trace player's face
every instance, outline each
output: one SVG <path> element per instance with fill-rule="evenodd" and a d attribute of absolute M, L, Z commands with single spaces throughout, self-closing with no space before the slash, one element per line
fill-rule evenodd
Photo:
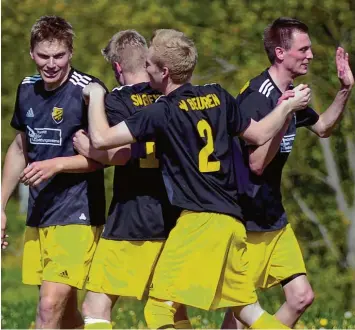
<path fill-rule="evenodd" d="M 66 79 L 70 71 L 70 61 L 72 54 L 69 50 L 65 43 L 57 40 L 51 41 L 44 41 L 37 43 L 33 49 L 30 54 L 32 58 L 36 64 L 38 70 L 44 82 L 46 90 L 52 90 L 60 86 Z"/>
<path fill-rule="evenodd" d="M 294 77 L 306 74 L 307 73 L 310 62 L 313 58 L 313 54 L 311 48 L 311 42 L 309 37 L 307 33 L 299 32 L 295 31 L 293 34 L 291 48 L 285 52 L 283 64 L 286 68 L 286 69 L 290 71 Z"/>
<path fill-rule="evenodd" d="M 154 63 L 153 58 L 154 52 L 152 48 L 149 48 L 146 60 L 146 70 L 149 76 L 150 80 L 150 85 L 154 88 L 158 90 L 160 90 L 163 84 L 163 71 Z"/>

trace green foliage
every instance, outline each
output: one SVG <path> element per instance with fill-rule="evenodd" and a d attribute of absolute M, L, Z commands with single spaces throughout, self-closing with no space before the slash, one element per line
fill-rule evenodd
<path fill-rule="evenodd" d="M 351 0 L 270 1 L 226 0 L 155 0 L 89 1 L 47 0 L 3 0 L 2 5 L 2 124 L 2 157 L 14 136 L 14 132 L 9 126 L 13 111 L 17 87 L 23 77 L 35 73 L 36 69 L 29 56 L 29 34 L 31 26 L 38 17 L 48 14 L 56 14 L 65 17 L 74 27 L 76 35 L 73 64 L 77 69 L 98 76 L 111 88 L 116 84 L 110 65 L 105 62 L 100 52 L 114 33 L 124 29 L 136 29 L 149 40 L 153 30 L 160 28 L 178 28 L 195 40 L 199 53 L 199 59 L 193 82 L 199 84 L 218 82 L 235 96 L 245 82 L 261 72 L 269 64 L 261 40 L 264 27 L 279 16 L 295 16 L 308 24 L 315 57 L 309 74 L 297 80 L 311 85 L 313 106 L 321 113 L 331 104 L 339 86 L 334 62 L 335 48 L 341 43 L 349 53 L 351 62 L 355 64 L 355 3 Z M 311 281 L 316 293 L 316 302 L 303 319 L 304 325 L 318 327 L 317 319 L 328 318 L 330 326 L 351 327 L 343 322 L 342 314 L 350 308 L 354 280 L 345 262 L 348 250 L 346 235 L 351 220 L 339 211 L 333 191 L 326 183 L 328 174 L 324 162 L 324 156 L 317 137 L 304 129 L 299 133 L 293 150 L 283 175 L 283 189 L 285 205 L 303 251 Z M 21 254 L 20 250 L 24 218 L 16 215 L 13 203 L 10 210 L 15 220 L 9 222 L 9 232 L 15 240 L 3 260 L 2 289 L 3 327 L 26 327 L 34 315 L 35 293 L 30 294 L 20 284 L 19 267 Z M 346 153 L 353 153 L 346 146 L 346 139 L 355 140 L 355 119 L 354 102 L 350 100 L 346 114 L 331 138 L 331 143 L 346 201 L 354 207 L 354 180 Z M 335 252 L 329 249 L 317 225 L 311 222 L 295 202 L 294 193 L 302 197 L 319 219 L 320 224 L 325 227 L 335 248 Z M 196 316 L 196 326 L 217 327 L 222 320 L 217 311 L 212 318 L 199 312 Z M 131 314 L 117 311 L 117 325 L 141 327 L 141 323 L 135 323 Z M 279 291 L 273 290 L 261 300 L 274 310 L 282 300 Z M 112 168 L 106 170 L 106 180 L 109 203 L 112 183 Z M 138 313 L 137 304 L 131 309 Z M 331 323 L 332 318 L 337 319 L 336 324 Z"/>

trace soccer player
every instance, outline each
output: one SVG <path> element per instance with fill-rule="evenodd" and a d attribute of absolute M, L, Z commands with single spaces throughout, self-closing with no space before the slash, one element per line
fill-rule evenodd
<path fill-rule="evenodd" d="M 87 292 L 82 309 L 85 319 L 85 328 L 111 328 L 111 311 L 119 296 L 131 296 L 141 300 L 145 292 L 155 266 L 169 232 L 176 222 L 180 210 L 171 206 L 168 200 L 153 141 L 133 144 L 131 150 L 130 145 L 105 151 L 94 149 L 90 144 L 89 136 L 81 130 L 74 138 L 74 145 L 79 153 L 105 164 L 116 164 L 113 189 L 113 196 L 107 221 L 90 269 L 88 282 L 86 286 Z M 142 111 L 145 106 L 154 102 L 161 94 L 149 86 L 149 77 L 146 71 L 146 57 L 148 49 L 145 38 L 134 30 L 127 30 L 116 33 L 102 52 L 107 61 L 111 64 L 117 80 L 122 86 L 115 89 L 105 97 L 105 108 L 110 126 L 114 126 L 136 112 Z M 175 327 L 192 328 L 187 318 L 185 309 L 182 309 Z"/>
<path fill-rule="evenodd" d="M 254 285 L 248 274 L 248 264 L 245 227 L 241 221 L 242 214 L 236 198 L 236 186 L 231 147 L 234 135 L 239 134 L 250 143 L 263 144 L 271 138 L 280 130 L 289 114 L 306 106 L 310 98 L 310 89 L 303 85 L 295 87 L 295 96 L 285 101 L 272 113 L 260 122 L 252 121 L 238 111 L 234 98 L 218 85 L 193 86 L 190 81 L 197 59 L 197 52 L 193 42 L 180 31 L 162 29 L 155 32 L 148 52 L 147 69 L 152 85 L 164 94 L 153 104 L 109 129 L 104 112 L 104 90 L 97 84 L 92 84 L 84 89 L 84 95 L 89 101 L 89 130 L 93 145 L 97 148 L 104 149 L 136 141 L 145 142 L 154 137 L 160 153 L 161 169 L 170 202 L 184 210 L 167 240 L 155 270 L 148 300 L 145 310 L 146 320 L 150 328 L 166 328 L 174 326 L 173 316 L 179 304 L 190 305 L 207 310 L 230 306 L 244 323 L 255 328 L 283 328 L 282 324 L 269 314 L 263 311 L 257 302 Z"/>
<path fill-rule="evenodd" d="M 285 293 L 286 301 L 276 313 L 276 317 L 284 324 L 290 327 L 294 327 L 298 319 L 315 298 L 308 280 L 302 254 L 293 230 L 288 222 L 283 205 L 280 187 L 282 170 L 292 149 L 297 128 L 305 126 L 322 138 L 329 136 L 343 113 L 353 85 L 354 80 L 348 61 L 348 54 L 339 46 L 336 52 L 336 65 L 340 82 L 340 88 L 333 102 L 327 110 L 320 115 L 309 107 L 290 116 L 279 134 L 264 145 L 257 147 L 240 142 L 247 163 L 250 169 L 250 176 L 247 191 L 253 193 L 246 193 L 242 198 L 242 204 L 246 222 L 248 250 L 250 254 L 250 267 L 252 271 L 256 287 L 264 289 L 281 284 Z M 270 67 L 246 84 L 237 97 L 238 104 L 242 113 L 251 115 L 254 120 L 259 120 L 273 112 L 282 93 L 291 93 L 294 78 L 306 74 L 310 63 L 313 58 L 307 25 L 297 20 L 289 18 L 279 18 L 264 30 L 264 47 L 271 63 Z M 231 311 L 227 314 L 222 328 L 235 328 L 237 325 Z"/>
<path fill-rule="evenodd" d="M 74 328 L 82 325 L 83 321 L 77 307 L 77 289 L 83 288 L 105 217 L 104 177 L 101 164 L 76 154 L 72 145 L 72 137 L 78 129 L 87 127 L 87 107 L 82 98 L 82 90 L 90 82 L 99 80 L 71 67 L 74 33 L 71 25 L 62 18 L 55 16 L 43 16 L 32 26 L 30 42 L 30 54 L 36 65 L 39 74 L 24 78 L 18 88 L 14 113 L 11 124 L 17 131 L 16 136 L 9 148 L 4 163 L 2 186 L 2 243 L 6 234 L 6 205 L 19 180 L 30 186 L 24 248 L 22 277 L 23 283 L 40 286 L 39 299 L 36 321 L 36 328 Z"/>

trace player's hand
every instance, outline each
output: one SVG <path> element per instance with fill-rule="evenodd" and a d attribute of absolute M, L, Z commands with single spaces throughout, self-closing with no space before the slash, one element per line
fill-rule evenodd
<path fill-rule="evenodd" d="M 344 89 L 350 89 L 353 87 L 354 83 L 354 78 L 353 74 L 349 65 L 349 54 L 345 52 L 345 51 L 342 47 L 338 47 L 336 53 L 336 64 L 338 77 L 341 84 L 341 88 Z"/>
<path fill-rule="evenodd" d="M 56 158 L 45 160 L 32 163 L 26 167 L 20 176 L 20 181 L 26 185 L 32 186 L 34 187 L 38 185 L 42 182 L 49 179 L 60 171 L 60 164 L 58 164 Z"/>
<path fill-rule="evenodd" d="M 2 208 L 1 213 L 1 248 L 5 250 L 8 245 L 9 244 L 7 240 L 8 236 L 6 233 L 6 229 L 7 219 L 5 211 Z"/>
<path fill-rule="evenodd" d="M 80 154 L 88 158 L 90 158 L 90 151 L 92 147 L 90 141 L 88 134 L 88 133 L 81 129 L 82 130 L 77 131 L 74 136 L 73 139 L 73 145 L 75 150 Z"/>
<path fill-rule="evenodd" d="M 89 83 L 89 84 L 85 86 L 82 92 L 83 97 L 86 104 L 89 104 L 90 100 L 90 96 L 94 93 L 101 93 L 105 94 L 106 93 L 105 89 L 98 83 L 94 82 L 93 83 Z"/>
<path fill-rule="evenodd" d="M 307 107 L 311 99 L 311 90 L 308 86 L 304 84 L 300 84 L 293 89 L 294 93 L 294 97 L 291 97 L 286 101 L 283 102 L 289 102 L 290 105 L 294 112 L 295 111 L 301 110 Z"/>
<path fill-rule="evenodd" d="M 295 93 L 293 90 L 288 90 L 284 92 L 278 100 L 277 105 L 279 105 L 282 101 L 287 100 L 291 97 L 294 97 Z"/>

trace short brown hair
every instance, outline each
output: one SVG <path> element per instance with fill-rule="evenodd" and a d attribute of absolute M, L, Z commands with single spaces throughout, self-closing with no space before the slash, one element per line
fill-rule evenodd
<path fill-rule="evenodd" d="M 145 63 L 147 51 L 148 50 L 147 45 L 145 38 L 141 35 L 135 30 L 125 30 L 117 33 L 112 37 L 107 45 L 101 52 L 107 61 L 111 63 L 118 62 L 121 66 L 123 71 L 134 73 L 145 69 Z"/>
<path fill-rule="evenodd" d="M 30 46 L 32 51 L 37 43 L 44 41 L 52 41 L 57 40 L 65 43 L 71 53 L 73 50 L 73 40 L 75 36 L 73 29 L 70 23 L 64 19 L 58 16 L 41 16 L 32 27 L 31 31 Z"/>
<path fill-rule="evenodd" d="M 187 82 L 191 77 L 196 64 L 198 56 L 196 48 L 193 41 L 190 39 L 183 33 L 179 31 L 171 29 L 160 29 L 156 30 L 152 38 L 150 47 L 152 47 L 154 51 L 153 60 L 158 67 L 166 67 L 169 69 L 170 77 L 174 83 L 181 84 Z"/>
<path fill-rule="evenodd" d="M 270 62 L 273 64 L 276 58 L 275 51 L 275 47 L 281 47 L 287 50 L 291 49 L 292 40 L 292 36 L 295 31 L 301 32 L 308 33 L 308 29 L 307 25 L 300 21 L 296 19 L 285 17 L 280 17 L 274 21 L 271 25 L 267 26 L 264 32 L 264 47 Z"/>

